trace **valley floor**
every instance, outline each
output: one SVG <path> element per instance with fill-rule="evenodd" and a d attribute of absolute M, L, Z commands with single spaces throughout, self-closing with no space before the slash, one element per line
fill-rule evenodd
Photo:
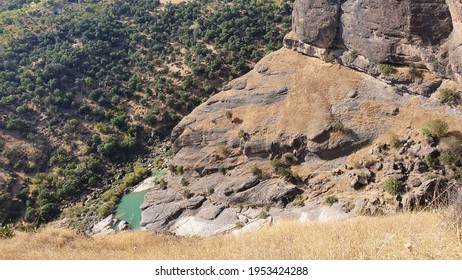
<path fill-rule="evenodd" d="M 158 260 L 169 259 L 286 259 L 354 259 L 462 259 L 462 245 L 455 231 L 447 225 L 447 216 L 440 213 L 415 213 L 413 214 L 400 214 L 382 217 L 360 217 L 347 221 L 326 223 L 306 224 L 291 222 L 281 222 L 254 232 L 237 236 L 231 235 L 203 238 L 156 235 L 146 232 L 127 232 L 101 237 L 86 237 L 71 231 L 47 228 L 35 234 L 17 233 L 13 239 L 0 240 L 0 259 L 154 259 Z"/>

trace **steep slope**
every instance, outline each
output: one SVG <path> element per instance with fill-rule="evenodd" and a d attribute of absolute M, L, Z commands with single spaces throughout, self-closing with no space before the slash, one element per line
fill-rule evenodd
<path fill-rule="evenodd" d="M 352 168 L 352 163 L 358 155 L 366 159 L 370 149 L 369 145 L 385 132 L 393 132 L 414 137 L 425 123 L 433 118 L 446 118 L 452 129 L 460 129 L 460 113 L 435 101 L 406 94 L 398 94 L 394 87 L 370 76 L 339 65 L 326 63 L 286 49 L 282 49 L 267 56 L 257 64 L 254 70 L 227 85 L 222 92 L 214 96 L 182 120 L 173 132 L 175 154 L 173 164 L 183 169 L 183 175 L 170 173 L 163 178 L 146 197 L 143 209 L 141 227 L 156 231 L 167 230 L 178 234 L 209 235 L 247 227 L 252 228 L 280 217 L 289 217 L 301 219 L 327 220 L 356 214 L 360 211 L 370 211 L 371 206 L 380 202 L 380 211 L 393 211 L 395 204 L 386 205 L 386 195 L 380 184 L 389 174 L 391 168 L 375 171 L 373 180 L 359 187 L 354 181 L 361 172 L 371 173 L 374 168 L 371 163 Z M 389 166 L 391 160 L 378 153 L 374 162 Z M 328 195 L 335 195 L 339 203 L 332 207 L 324 204 Z M 403 163 L 425 157 L 428 153 L 407 156 Z M 425 176 L 419 173 L 420 183 L 425 182 Z M 424 150 L 430 147 L 421 141 Z M 413 142 L 410 147 L 418 144 Z"/>
<path fill-rule="evenodd" d="M 94 221 L 111 213 L 126 190 L 142 180 L 149 172 L 153 157 L 162 151 L 163 142 L 168 140 L 172 129 L 182 117 L 221 88 L 224 82 L 242 75 L 268 52 L 280 48 L 284 36 L 290 28 L 291 2 L 223 0 L 172 1 L 140 0 L 80 1 L 56 0 L 0 0 L 0 224 L 27 224 L 31 229 L 63 216 L 70 219 L 73 227 L 83 229 Z"/>
<path fill-rule="evenodd" d="M 451 192 L 459 187 L 461 159 L 461 118 L 458 76 L 453 70 L 458 50 L 455 46 L 444 55 L 446 48 L 457 40 L 458 19 L 455 1 L 381 1 L 333 1 L 299 0 L 295 2 L 293 32 L 284 38 L 285 48 L 267 55 L 250 72 L 226 85 L 223 90 L 198 107 L 175 127 L 172 133 L 174 152 L 172 171 L 159 181 L 151 183 L 153 188 L 144 200 L 141 225 L 144 229 L 166 231 L 182 235 L 210 235 L 234 230 L 245 231 L 280 218 L 292 218 L 302 220 L 330 220 L 359 214 L 373 214 L 425 208 L 447 202 Z"/>

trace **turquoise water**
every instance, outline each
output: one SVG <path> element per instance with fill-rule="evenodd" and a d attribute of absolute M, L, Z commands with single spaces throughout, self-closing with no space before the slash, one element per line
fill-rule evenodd
<path fill-rule="evenodd" d="M 149 190 L 139 192 L 135 192 L 124 195 L 121 201 L 117 207 L 116 214 L 116 219 L 121 220 L 127 221 L 130 225 L 130 230 L 139 230 L 141 226 L 139 226 L 141 219 L 141 211 L 140 207 L 144 201 L 144 197 Z M 152 176 L 155 180 L 161 177 L 167 172 L 164 170 L 160 170 L 155 167 L 152 171 Z"/>
<path fill-rule="evenodd" d="M 144 201 L 144 197 L 148 191 L 147 190 L 140 192 L 136 192 L 125 195 L 123 197 L 117 208 L 116 214 L 116 218 L 120 220 L 124 220 L 128 222 L 131 230 L 139 230 L 141 226 L 139 226 L 141 219 L 141 211 L 140 207 Z"/>

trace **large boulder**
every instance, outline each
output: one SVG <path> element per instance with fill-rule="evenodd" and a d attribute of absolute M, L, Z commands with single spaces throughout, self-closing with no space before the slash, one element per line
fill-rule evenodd
<path fill-rule="evenodd" d="M 294 5 L 293 16 L 293 29 L 302 41 L 319 47 L 327 48 L 331 42 L 335 39 L 339 25 L 340 7 L 340 0 L 310 0 L 308 1 L 296 1 Z"/>

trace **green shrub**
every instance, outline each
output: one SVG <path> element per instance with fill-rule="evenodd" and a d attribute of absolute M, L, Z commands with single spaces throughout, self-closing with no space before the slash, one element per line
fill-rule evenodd
<path fill-rule="evenodd" d="M 325 199 L 325 203 L 330 206 L 334 205 L 333 204 L 338 202 L 338 198 L 334 196 L 329 196 Z"/>
<path fill-rule="evenodd" d="M 411 64 L 410 63 L 409 68 L 408 70 L 410 75 L 415 76 L 419 74 L 419 72 L 417 66 L 415 64 Z"/>
<path fill-rule="evenodd" d="M 297 195 L 294 200 L 293 202 L 293 206 L 296 207 L 303 207 L 305 205 L 304 202 L 303 197 L 301 195 Z"/>
<path fill-rule="evenodd" d="M 331 63 L 335 62 L 337 58 L 335 54 L 331 53 L 329 53 L 329 55 L 327 57 L 327 62 Z"/>
<path fill-rule="evenodd" d="M 115 204 L 112 200 L 103 204 L 103 206 L 99 209 L 98 213 L 98 217 L 101 219 L 106 217 L 110 215 L 115 207 L 116 206 L 116 202 Z"/>
<path fill-rule="evenodd" d="M 334 122 L 331 126 L 332 130 L 336 132 L 343 132 L 345 131 L 345 127 L 343 123 L 344 122 L 342 122 L 338 120 Z"/>
<path fill-rule="evenodd" d="M 402 192 L 403 192 L 404 188 L 403 187 L 403 183 L 395 177 L 393 176 L 391 176 L 385 180 L 383 184 L 383 187 L 385 191 L 392 195 L 396 195 Z"/>
<path fill-rule="evenodd" d="M 4 226 L 0 226 L 0 239 L 5 239 L 14 237 L 15 233 L 13 227 L 11 225 L 8 225 Z"/>
<path fill-rule="evenodd" d="M 445 88 L 443 88 L 439 90 L 439 101 L 444 104 L 445 103 L 457 103 L 460 99 L 460 94 L 456 91 L 451 89 Z"/>
<path fill-rule="evenodd" d="M 270 216 L 266 211 L 262 211 L 259 215 L 258 218 L 261 219 L 266 219 Z"/>
<path fill-rule="evenodd" d="M 453 170 L 449 170 L 447 176 L 449 180 L 462 180 L 462 167 L 458 167 Z"/>
<path fill-rule="evenodd" d="M 448 129 L 448 124 L 444 121 L 440 119 L 436 119 L 427 123 L 421 130 L 423 135 L 426 136 L 437 138 L 439 138 L 443 136 L 447 133 Z"/>
<path fill-rule="evenodd" d="M 387 64 L 379 64 L 379 71 L 381 75 L 387 76 L 396 72 L 396 68 L 394 66 Z"/>
<path fill-rule="evenodd" d="M 271 164 L 275 173 L 280 176 L 284 178 L 285 180 L 294 184 L 297 184 L 302 182 L 301 178 L 298 175 L 291 171 L 291 170 L 288 163 L 280 159 L 272 159 Z"/>
<path fill-rule="evenodd" d="M 259 177 L 257 178 L 261 178 L 263 174 L 263 171 L 259 168 L 257 166 L 253 166 L 251 170 L 251 172 L 253 175 Z"/>
<path fill-rule="evenodd" d="M 350 58 L 352 62 L 358 57 L 358 53 L 356 51 L 352 50 L 351 50 L 347 53 Z"/>
<path fill-rule="evenodd" d="M 207 195 L 209 195 L 209 196 L 213 194 L 215 191 L 215 189 L 213 187 L 209 187 L 207 190 Z"/>
<path fill-rule="evenodd" d="M 225 115 L 227 119 L 232 120 L 233 116 L 232 112 L 231 111 L 227 111 L 226 110 Z"/>
<path fill-rule="evenodd" d="M 438 158 L 441 163 L 445 165 L 451 165 L 455 163 L 458 160 L 459 156 L 458 154 L 450 150 L 443 150 Z"/>
<path fill-rule="evenodd" d="M 235 223 L 235 228 L 240 229 L 244 227 L 245 225 L 243 222 L 239 221 Z"/>
<path fill-rule="evenodd" d="M 182 187 L 183 186 L 188 186 L 189 185 L 189 181 L 185 178 L 183 177 L 181 180 Z"/>
<path fill-rule="evenodd" d="M 185 199 L 189 199 L 192 195 L 191 191 L 188 189 L 184 189 L 182 192 L 182 194 Z"/>
<path fill-rule="evenodd" d="M 184 167 L 182 166 L 176 166 L 175 170 L 176 174 L 183 174 L 184 172 Z"/>
<path fill-rule="evenodd" d="M 436 168 L 437 164 L 436 160 L 432 157 L 431 156 L 427 156 L 423 158 L 423 161 L 427 166 L 430 170 L 434 170 Z"/>

